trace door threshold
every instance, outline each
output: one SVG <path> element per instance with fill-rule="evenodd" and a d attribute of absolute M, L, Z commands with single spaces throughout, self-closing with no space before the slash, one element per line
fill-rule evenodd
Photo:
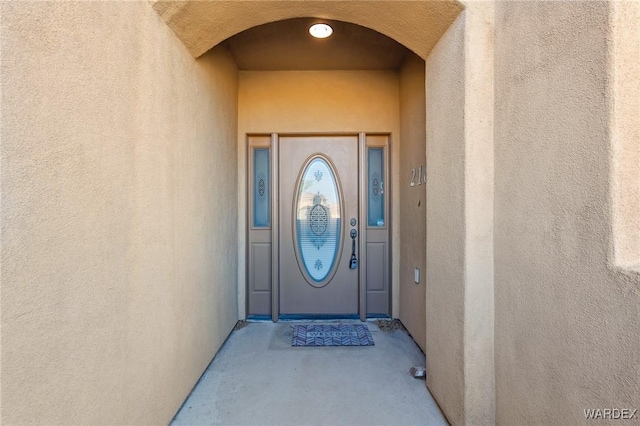
<path fill-rule="evenodd" d="M 358 314 L 283 314 L 279 316 L 279 320 L 286 321 L 311 320 L 335 320 L 348 319 L 350 320 L 359 319 Z"/>
<path fill-rule="evenodd" d="M 279 321 L 312 321 L 317 320 L 319 321 L 324 320 L 359 320 L 359 315 L 355 314 L 284 314 L 279 317 Z M 248 315 L 246 320 L 253 322 L 272 322 L 272 317 L 269 315 Z M 366 317 L 366 321 L 374 321 L 380 319 L 391 319 L 390 315 L 380 314 L 371 314 Z"/>

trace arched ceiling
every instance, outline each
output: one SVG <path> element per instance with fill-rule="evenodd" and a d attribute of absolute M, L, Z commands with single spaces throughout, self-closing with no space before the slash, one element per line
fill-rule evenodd
<path fill-rule="evenodd" d="M 459 2 L 454 0 L 413 0 L 409 1 L 365 0 L 360 1 L 270 0 L 220 0 L 212 1 L 190 0 L 183 1 L 167 0 L 152 0 L 153 7 L 159 15 L 175 33 L 194 57 L 198 57 L 219 43 L 234 35 L 250 28 L 270 22 L 302 17 L 315 17 L 353 23 L 370 28 L 391 38 L 402 44 L 424 59 L 439 39 L 463 8 Z"/>
<path fill-rule="evenodd" d="M 333 35 L 325 39 L 317 39 L 309 35 L 308 29 L 311 25 L 318 22 L 318 18 L 295 18 L 266 24 L 254 27 L 235 35 L 223 42 L 231 52 L 239 69 L 264 71 L 269 70 L 380 70 L 399 69 L 410 50 L 394 40 L 373 30 L 354 24 L 324 19 L 319 21 L 331 25 L 334 30 Z"/>

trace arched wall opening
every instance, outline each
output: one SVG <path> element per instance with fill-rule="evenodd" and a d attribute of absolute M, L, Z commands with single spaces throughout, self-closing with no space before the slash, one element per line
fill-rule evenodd
<path fill-rule="evenodd" d="M 414 269 L 426 271 L 426 198 L 424 175 L 426 150 L 425 99 L 425 62 L 402 45 L 376 32 L 356 25 L 330 20 L 322 20 L 335 28 L 334 36 L 320 42 L 307 35 L 307 29 L 316 18 L 299 18 L 264 25 L 241 33 L 224 42 L 236 60 L 239 70 L 238 142 L 239 222 L 239 262 L 238 279 L 240 315 L 279 316 L 263 301 L 259 309 L 252 309 L 252 297 L 263 299 L 268 296 L 263 282 L 259 291 L 252 292 L 251 276 L 267 276 L 269 271 L 256 272 L 248 255 L 255 247 L 246 239 L 252 227 L 246 225 L 249 214 L 247 191 L 248 160 L 247 135 L 294 134 L 388 134 L 390 138 L 390 177 L 384 182 L 392 199 L 390 207 L 390 243 L 385 248 L 390 264 L 383 267 L 389 279 L 384 280 L 384 292 L 389 294 L 388 307 L 372 313 L 401 318 L 420 346 L 425 350 L 425 277 L 414 283 Z M 411 170 L 420 174 L 411 181 Z M 401 183 L 401 172 L 406 179 Z M 412 202 L 401 202 L 412 197 Z M 358 170 L 357 162 L 352 169 Z"/>
<path fill-rule="evenodd" d="M 457 2 L 205 2 L 173 3 L 159 0 L 153 7 L 196 58 L 213 46 L 240 32 L 265 23 L 307 16 L 353 23 L 372 29 L 397 41 L 425 60 L 426 110 L 424 129 L 426 136 L 426 274 L 426 324 L 425 349 L 429 374 L 426 383 L 452 423 L 492 423 L 495 418 L 495 400 L 492 390 L 494 385 L 493 346 L 493 23 L 493 3 L 461 5 Z M 403 155 L 401 142 L 395 157 L 396 188 L 409 184 L 411 170 L 402 170 L 397 161 Z M 244 310 L 244 267 L 239 269 L 239 313 Z M 395 257 L 394 280 L 399 287 L 401 277 L 414 275 L 400 270 L 399 257 Z M 245 257 L 244 235 L 239 231 L 239 259 Z M 245 195 L 242 190 L 238 194 L 239 214 L 246 210 L 244 203 Z M 402 315 L 398 296 L 394 301 L 393 315 Z M 238 165 L 241 170 L 247 153 L 239 149 Z M 242 169 L 238 179 L 241 188 L 246 188 L 245 173 Z M 405 195 L 407 204 L 418 203 L 420 197 Z M 407 126 L 408 131 L 416 129 L 414 117 Z M 244 138 L 240 116 L 239 141 Z"/>
<path fill-rule="evenodd" d="M 177 3 L 170 1 L 160 0 L 152 2 L 154 8 L 160 16 L 175 33 L 194 57 L 198 57 L 214 46 L 240 32 L 266 23 L 301 17 L 314 17 L 352 23 L 370 28 L 395 40 L 425 59 L 438 40 L 465 7 L 457 0 L 404 2 L 388 1 L 364 2 L 344 1 L 334 1 L 329 4 L 323 1 L 244 1 L 204 2 L 190 1 Z"/>

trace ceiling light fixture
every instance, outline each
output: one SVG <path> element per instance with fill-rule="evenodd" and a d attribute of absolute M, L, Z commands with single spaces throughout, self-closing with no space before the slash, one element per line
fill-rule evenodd
<path fill-rule="evenodd" d="M 332 35 L 333 31 L 332 27 L 327 24 L 321 23 L 320 23 L 312 25 L 309 29 L 309 32 L 313 37 L 318 38 L 326 38 Z"/>

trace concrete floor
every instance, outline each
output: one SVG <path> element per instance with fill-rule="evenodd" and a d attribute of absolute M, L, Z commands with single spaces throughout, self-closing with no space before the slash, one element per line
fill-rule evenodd
<path fill-rule="evenodd" d="M 252 323 L 232 333 L 174 419 L 171 425 L 433 425 L 444 425 L 448 424 L 426 387 L 424 380 L 411 377 L 408 370 L 415 365 L 424 365 L 424 356 L 413 340 L 403 329 L 384 334 L 373 321 L 367 322 L 376 346 L 362 347 L 291 347 L 293 325 L 310 322 L 281 322 Z M 336 321 L 318 321 L 325 324 Z M 354 321 L 339 321 L 346 324 Z"/>

